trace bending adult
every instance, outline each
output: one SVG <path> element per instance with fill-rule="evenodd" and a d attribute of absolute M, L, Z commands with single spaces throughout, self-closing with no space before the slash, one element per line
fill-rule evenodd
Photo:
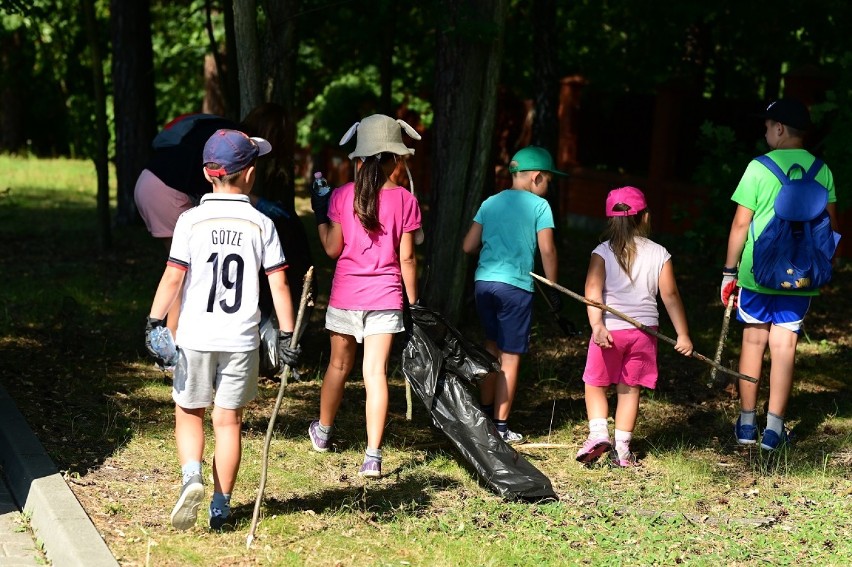
<path fill-rule="evenodd" d="M 210 136 L 219 129 L 244 130 L 241 125 L 220 116 L 200 113 L 182 115 L 169 122 L 152 142 L 153 154 L 137 179 L 134 196 L 137 207 L 151 235 L 162 241 L 166 250 L 170 250 L 173 233 L 178 218 L 182 213 L 198 204 L 203 195 L 211 192 L 211 184 L 204 178 L 202 163 L 203 148 Z M 274 221 L 278 218 L 287 215 L 279 203 L 253 195 L 249 195 L 250 201 L 256 208 Z M 175 337 L 181 302 L 177 301 L 171 308 L 167 317 L 167 325 Z M 272 129 L 283 130 L 283 124 L 273 124 Z"/>

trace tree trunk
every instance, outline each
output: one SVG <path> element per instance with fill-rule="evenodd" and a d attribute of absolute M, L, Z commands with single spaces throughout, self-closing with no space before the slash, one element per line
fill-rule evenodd
<path fill-rule="evenodd" d="M 261 87 L 260 56 L 257 33 L 257 9 L 255 0 L 234 0 L 233 5 L 235 35 L 240 97 L 240 107 L 239 116 L 241 120 L 255 107 L 259 105 L 263 100 Z"/>
<path fill-rule="evenodd" d="M 156 132 L 156 121 L 150 13 L 148 0 L 135 1 L 111 0 L 111 31 L 113 51 L 112 72 L 114 95 L 116 170 L 118 188 L 116 222 L 123 225 L 134 223 L 139 219 L 134 200 L 135 182 L 149 156 L 151 142 Z"/>
<path fill-rule="evenodd" d="M 382 29 L 386 32 L 380 34 L 381 48 L 379 52 L 380 90 L 380 99 L 379 104 L 380 112 L 390 116 L 395 116 L 392 101 L 393 57 L 395 35 L 397 4 L 396 0 L 384 1 L 378 17 L 382 20 Z"/>
<path fill-rule="evenodd" d="M 103 252 L 112 248 L 109 202 L 108 161 L 108 133 L 106 115 L 106 99 L 102 58 L 98 41 L 97 24 L 94 7 L 94 0 L 84 0 L 82 4 L 86 29 L 91 52 L 93 87 L 95 107 L 95 130 L 96 146 L 94 159 L 97 179 L 97 211 L 100 247 Z"/>
<path fill-rule="evenodd" d="M 240 88 L 239 84 L 236 36 L 234 26 L 234 15 L 233 0 L 223 0 L 224 19 L 225 29 L 225 67 L 224 88 L 226 95 L 226 116 L 236 122 L 239 122 L 240 113 L 239 104 Z"/>
<path fill-rule="evenodd" d="M 558 150 L 558 113 L 559 87 L 555 57 L 557 50 L 555 43 L 556 35 L 556 0 L 534 0 L 532 6 L 533 28 L 536 32 L 535 47 L 532 58 L 533 62 L 535 93 L 534 100 L 535 110 L 532 128 L 532 144 L 545 148 L 556 158 Z M 554 177 L 546 196 L 554 215 L 558 229 L 562 212 L 560 208 L 560 186 L 562 177 Z"/>
<path fill-rule="evenodd" d="M 424 271 L 423 298 L 426 304 L 440 312 L 454 323 L 458 319 L 469 263 L 461 248 L 462 240 L 479 205 L 493 160 L 492 152 L 497 90 L 503 47 L 503 40 L 508 0 L 473 0 L 464 3 L 443 0 L 438 8 L 445 18 L 438 32 L 434 105 L 435 120 L 433 128 L 432 183 L 427 259 L 429 263 Z"/>
<path fill-rule="evenodd" d="M 287 176 L 286 185 L 278 196 L 273 194 L 294 211 L 295 185 L 294 157 L 295 152 L 296 126 L 295 110 L 293 102 L 295 94 L 295 69 L 298 44 L 296 22 L 292 15 L 299 12 L 300 0 L 265 0 L 263 6 L 267 16 L 267 36 L 268 56 L 264 66 L 270 71 L 271 90 L 268 101 L 281 105 L 284 110 L 284 148 L 281 154 L 286 161 Z"/>
<path fill-rule="evenodd" d="M 25 36 L 22 27 L 12 31 L 0 34 L 0 89 L 0 152 L 16 152 L 25 147 L 27 135 L 26 112 L 26 82 L 19 79 L 28 76 L 33 66 L 32 57 L 27 55 L 30 51 L 24 47 Z"/>

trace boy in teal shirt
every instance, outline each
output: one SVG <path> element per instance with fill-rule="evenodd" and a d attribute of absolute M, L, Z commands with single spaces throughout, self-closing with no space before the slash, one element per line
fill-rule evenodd
<path fill-rule="evenodd" d="M 480 207 L 463 242 L 463 250 L 469 254 L 480 253 L 475 276 L 475 294 L 477 311 L 485 332 L 485 348 L 498 359 L 501 370 L 488 376 L 480 386 L 480 400 L 484 412 L 492 418 L 503 439 L 509 443 L 522 442 L 523 436 L 508 429 L 508 420 L 515 395 L 521 355 L 528 352 L 532 310 L 533 281 L 529 273 L 533 270 L 536 247 L 540 250 L 545 276 L 552 281 L 557 281 L 558 264 L 554 236 L 554 223 L 551 208 L 544 198 L 553 175 L 567 175 L 555 169 L 552 158 L 545 148 L 529 146 L 518 151 L 510 163 L 509 170 L 513 177 L 512 187 L 488 198 Z M 552 309 L 559 310 L 562 300 L 554 288 L 547 288 Z"/>

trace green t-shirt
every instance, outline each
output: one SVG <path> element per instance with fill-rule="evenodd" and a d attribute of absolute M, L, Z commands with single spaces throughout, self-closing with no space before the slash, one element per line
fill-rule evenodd
<path fill-rule="evenodd" d="M 754 236 L 759 236 L 774 215 L 774 203 L 782 184 L 768 168 L 753 159 L 748 165 L 740 181 L 731 198 L 734 202 L 753 211 Z M 801 291 L 797 290 L 777 290 L 761 286 L 755 282 L 752 270 L 753 260 L 753 235 L 750 227 L 740 263 L 738 281 L 741 288 L 767 294 L 812 296 L 819 294 L 818 290 Z M 799 164 L 806 170 L 813 164 L 815 157 L 805 149 L 777 149 L 766 154 L 786 173 L 793 164 Z M 828 203 L 836 202 L 835 188 L 832 174 L 828 166 L 824 164 L 815 179 L 829 190 Z M 797 170 L 791 173 L 791 178 L 801 178 L 801 172 Z"/>

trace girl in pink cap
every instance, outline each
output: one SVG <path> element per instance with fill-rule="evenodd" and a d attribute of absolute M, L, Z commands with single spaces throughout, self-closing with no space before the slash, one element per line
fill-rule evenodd
<path fill-rule="evenodd" d="M 635 187 L 628 186 L 611 190 L 606 199 L 606 214 L 609 219 L 603 242 L 593 250 L 585 286 L 585 297 L 626 314 L 653 329 L 658 327 L 657 296 L 659 292 L 677 334 L 675 350 L 688 357 L 693 351 L 683 305 L 676 283 L 670 255 L 665 248 L 647 238 L 650 231 L 650 216 L 643 193 Z M 629 467 L 637 464 L 636 457 L 629 447 L 638 414 L 640 387 L 655 389 L 658 373 L 656 360 L 657 339 L 612 314 L 590 306 L 587 311 L 592 331 L 584 374 L 586 407 L 589 421 L 589 435 L 575 458 L 580 462 L 589 465 L 605 453 L 611 452 L 612 461 L 616 466 Z M 618 400 L 615 415 L 615 447 L 610 439 L 607 420 L 609 415 L 607 389 L 615 384 Z"/>

